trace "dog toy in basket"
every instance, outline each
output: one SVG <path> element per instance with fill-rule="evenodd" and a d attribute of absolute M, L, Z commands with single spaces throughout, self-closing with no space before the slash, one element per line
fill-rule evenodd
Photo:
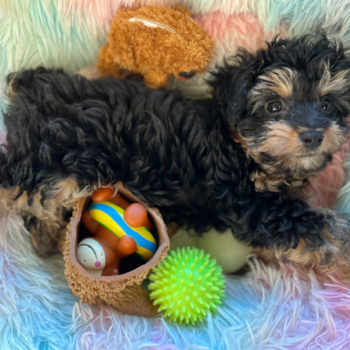
<path fill-rule="evenodd" d="M 123 69 L 143 75 L 145 83 L 153 88 L 167 87 L 169 79 L 173 75 L 180 80 L 187 80 L 196 75 L 204 74 L 209 64 L 214 46 L 214 42 L 207 32 L 190 17 L 190 11 L 181 6 L 170 8 L 159 6 L 147 6 L 135 9 L 118 11 L 112 23 L 107 42 L 101 49 L 99 54 L 98 67 L 101 74 L 120 77 L 122 68 Z"/>
<path fill-rule="evenodd" d="M 80 264 L 88 271 L 93 274 L 106 276 L 119 274 L 121 259 L 127 256 L 135 253 L 142 259 L 146 261 L 152 257 L 157 249 L 157 244 L 155 238 L 151 233 L 153 226 L 148 218 L 146 209 L 141 204 L 137 203 L 131 204 L 119 194 L 114 195 L 114 190 L 110 188 L 103 188 L 96 191 L 92 197 L 93 202 L 83 214 L 82 219 L 83 224 L 94 237 L 84 239 L 79 243 L 77 251 L 77 257 Z"/>
<path fill-rule="evenodd" d="M 172 252 L 156 267 L 152 271 L 149 279 L 153 282 L 148 286 L 151 291 L 150 297 L 154 300 L 154 305 L 159 305 L 158 312 L 165 311 L 164 316 L 179 323 L 194 324 L 198 321 L 202 321 L 205 316 L 215 311 L 224 296 L 224 292 L 225 282 L 221 267 L 219 267 L 214 259 L 210 260 L 209 254 L 205 255 L 204 251 L 196 249 L 178 249 Z"/>

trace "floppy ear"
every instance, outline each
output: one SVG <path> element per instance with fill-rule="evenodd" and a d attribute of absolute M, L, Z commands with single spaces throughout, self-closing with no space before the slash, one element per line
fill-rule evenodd
<path fill-rule="evenodd" d="M 220 102 L 222 111 L 231 125 L 234 125 L 242 119 L 246 110 L 247 100 L 247 93 L 252 87 L 256 78 L 259 74 L 262 64 L 261 59 L 260 59 L 244 50 L 241 50 L 238 55 L 228 58 L 221 67 L 217 67 L 212 73 L 211 71 L 212 79 L 208 82 L 213 88 L 213 96 Z"/>

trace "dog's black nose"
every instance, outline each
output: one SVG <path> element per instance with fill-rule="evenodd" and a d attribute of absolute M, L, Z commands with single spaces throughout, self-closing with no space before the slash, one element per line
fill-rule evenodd
<path fill-rule="evenodd" d="M 324 134 L 320 131 L 308 131 L 300 134 L 300 138 L 302 141 L 305 147 L 311 150 L 313 150 L 320 146 L 322 143 L 324 138 Z"/>

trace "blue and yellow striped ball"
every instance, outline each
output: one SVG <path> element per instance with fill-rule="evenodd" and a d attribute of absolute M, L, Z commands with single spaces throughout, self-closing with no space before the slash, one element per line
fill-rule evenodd
<path fill-rule="evenodd" d="M 89 212 L 92 218 L 115 234 L 120 238 L 126 235 L 134 238 L 137 244 L 137 249 L 136 254 L 144 260 L 149 260 L 153 256 L 157 249 L 156 241 L 154 237 L 147 228 L 142 226 L 138 227 L 132 227 L 127 224 L 124 219 L 124 210 L 118 206 L 105 200 L 104 202 L 92 203 L 89 208 Z"/>

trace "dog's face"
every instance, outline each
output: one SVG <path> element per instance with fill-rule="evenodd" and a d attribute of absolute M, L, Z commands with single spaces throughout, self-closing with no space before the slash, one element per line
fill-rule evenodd
<path fill-rule="evenodd" d="M 234 140 L 241 143 L 247 154 L 253 158 L 266 173 L 277 177 L 304 178 L 323 169 L 334 153 L 340 149 L 348 129 L 344 121 L 350 112 L 350 62 L 345 58 L 343 49 L 335 46 L 325 39 L 313 45 L 305 38 L 297 40 L 282 40 L 271 43 L 267 50 L 258 52 L 255 57 L 245 53 L 239 57 L 239 66 L 224 68 L 231 70 L 231 77 L 225 81 L 226 91 L 223 104 L 224 111 L 232 127 Z"/>
<path fill-rule="evenodd" d="M 347 129 L 343 122 L 349 111 L 349 101 L 343 98 L 341 94 L 344 89 L 349 88 L 349 70 L 344 70 L 334 73 L 326 62 L 318 72 L 297 69 L 293 67 L 267 68 L 262 74 L 257 77 L 254 85 L 247 94 L 247 114 L 237 123 L 238 139 L 255 160 L 260 163 L 264 169 L 284 173 L 288 171 L 302 177 L 322 169 L 340 147 L 344 141 Z"/>

